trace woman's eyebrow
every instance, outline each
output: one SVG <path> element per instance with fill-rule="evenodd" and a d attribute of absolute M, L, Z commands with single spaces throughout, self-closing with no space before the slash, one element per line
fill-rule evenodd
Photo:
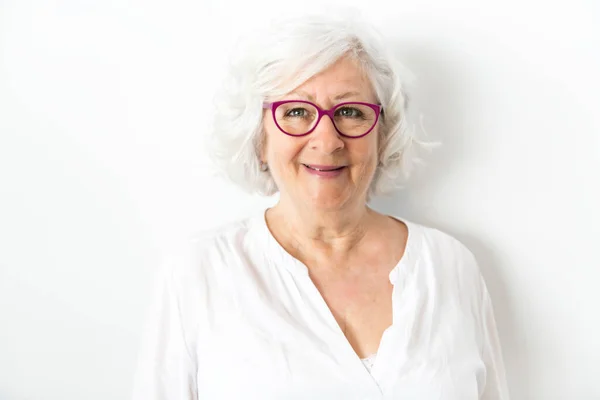
<path fill-rule="evenodd" d="M 314 102 L 314 100 L 313 96 L 306 92 L 301 90 L 296 90 L 298 91 L 293 91 L 288 94 L 291 95 L 295 95 L 299 97 L 305 98 L 312 102 Z"/>
<path fill-rule="evenodd" d="M 346 92 L 342 94 L 338 95 L 334 97 L 334 100 L 341 100 L 349 97 L 356 96 L 360 96 L 361 94 L 360 92 L 354 91 L 349 91 L 351 92 Z"/>

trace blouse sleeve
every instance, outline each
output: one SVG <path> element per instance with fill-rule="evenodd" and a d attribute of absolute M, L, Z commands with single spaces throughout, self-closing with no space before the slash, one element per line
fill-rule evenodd
<path fill-rule="evenodd" d="M 173 399 L 190 400 L 197 400 L 196 383 L 196 366 L 193 358 L 186 343 L 184 328 L 184 321 L 182 317 L 177 287 L 174 281 L 172 263 L 164 263 L 156 275 L 154 294 L 154 298 L 146 316 L 145 327 L 138 356 L 138 362 L 134 377 L 133 392 L 133 400 L 169 400 Z"/>
<path fill-rule="evenodd" d="M 481 279 L 482 296 L 481 303 L 482 311 L 481 315 L 482 319 L 481 323 L 482 331 L 482 343 L 483 347 L 482 352 L 482 356 L 486 370 L 485 386 L 480 397 L 481 400 L 509 400 L 509 394 L 506 379 L 505 369 L 502 357 L 501 347 L 496 325 L 492 304 L 485 282 Z"/>

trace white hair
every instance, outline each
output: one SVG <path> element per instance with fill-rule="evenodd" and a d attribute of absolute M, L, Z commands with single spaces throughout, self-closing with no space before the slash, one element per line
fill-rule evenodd
<path fill-rule="evenodd" d="M 417 156 L 418 147 L 427 147 L 434 144 L 416 140 L 414 127 L 407 122 L 407 95 L 405 89 L 406 79 L 412 76 L 388 51 L 379 33 L 371 27 L 348 15 L 334 16 L 316 15 L 299 17 L 272 24 L 238 43 L 238 48 L 231 58 L 230 68 L 223 86 L 217 94 L 215 115 L 209 138 L 210 153 L 220 170 L 235 183 L 250 192 L 271 195 L 278 191 L 270 172 L 261 170 L 259 156 L 265 141 L 263 127 L 263 102 L 269 98 L 285 95 L 318 73 L 325 70 L 343 56 L 348 55 L 357 61 L 370 80 L 378 100 L 384 111 L 379 123 L 379 138 L 378 165 L 367 196 L 383 194 L 402 187 L 401 180 L 408 178 L 415 164 L 421 161 Z"/>

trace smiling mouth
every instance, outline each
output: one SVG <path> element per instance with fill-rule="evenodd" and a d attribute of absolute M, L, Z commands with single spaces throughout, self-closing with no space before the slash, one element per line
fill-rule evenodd
<path fill-rule="evenodd" d="M 338 166 L 340 167 L 332 166 L 314 166 L 306 164 L 302 164 L 306 167 L 310 169 L 323 172 L 326 171 L 334 171 L 339 170 L 345 167 L 346 166 Z"/>

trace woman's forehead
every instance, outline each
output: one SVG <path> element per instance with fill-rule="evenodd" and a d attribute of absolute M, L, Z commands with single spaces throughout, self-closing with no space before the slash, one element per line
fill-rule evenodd
<path fill-rule="evenodd" d="M 348 88 L 341 88 L 341 91 L 339 92 L 328 90 L 326 92 L 328 99 L 335 101 L 341 101 L 367 97 L 371 95 L 373 91 L 367 90 L 360 90 L 354 89 L 348 90 Z M 299 98 L 305 99 L 313 102 L 323 97 L 320 91 L 309 91 L 298 89 L 286 94 L 286 97 Z"/>
<path fill-rule="evenodd" d="M 366 101 L 376 100 L 372 84 L 364 69 L 360 65 L 358 61 L 348 57 L 342 57 L 334 63 L 320 72 L 307 79 L 302 83 L 295 87 L 290 84 L 294 79 L 286 79 L 285 83 L 279 86 L 278 94 L 275 94 L 267 100 L 274 101 L 289 98 L 305 99 L 310 101 L 327 100 L 333 101 L 354 100 L 360 99 Z"/>
<path fill-rule="evenodd" d="M 333 101 L 340 101 L 361 99 L 364 100 L 374 100 L 375 93 L 369 80 L 365 77 L 356 77 L 356 79 L 340 79 L 341 77 L 323 75 L 316 79 L 311 79 L 280 97 L 305 99 L 313 102 L 319 100 L 327 99 Z"/>

